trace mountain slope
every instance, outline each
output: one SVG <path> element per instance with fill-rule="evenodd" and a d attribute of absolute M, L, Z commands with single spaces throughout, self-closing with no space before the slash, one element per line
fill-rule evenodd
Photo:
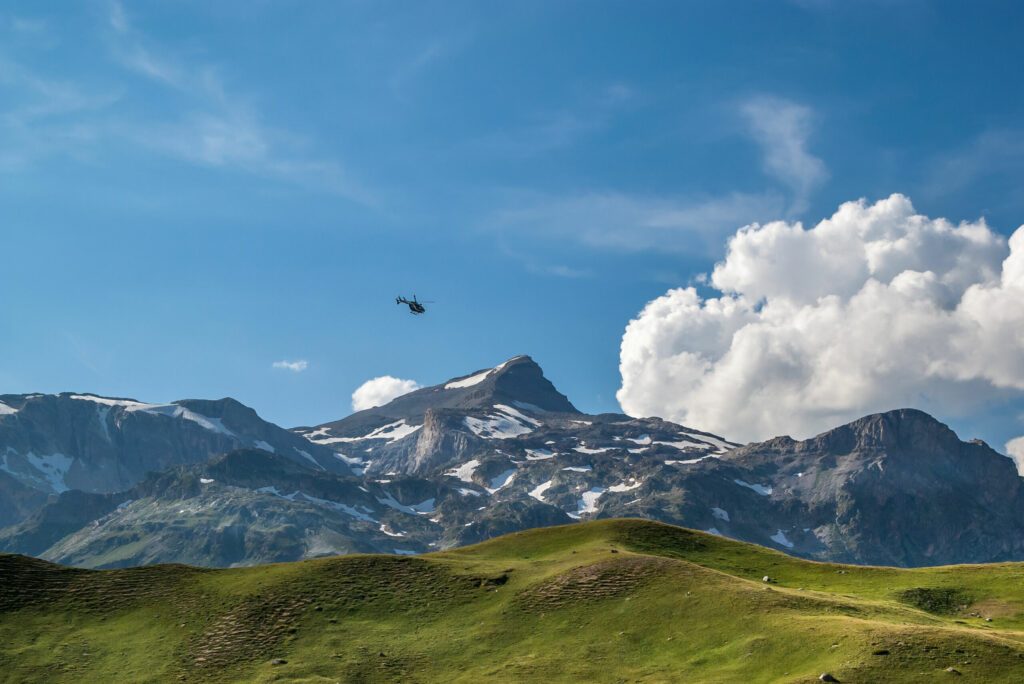
<path fill-rule="evenodd" d="M 905 682 L 955 678 L 965 681 L 1015 682 L 1024 663 L 1024 595 L 1019 564 L 906 570 L 811 563 L 758 547 L 652 522 L 613 520 L 524 532 L 467 548 L 415 558 L 361 555 L 218 572 L 174 565 L 101 572 L 67 569 L 24 557 L 0 556 L 5 581 L 0 588 L 0 667 L 18 681 L 279 681 L 558 682 L 677 681 L 814 682 L 826 671 L 842 682 Z"/>
<path fill-rule="evenodd" d="M 434 525 L 426 519 L 445 492 L 424 491 L 415 508 L 401 505 L 379 485 L 362 486 L 354 478 L 316 471 L 261 449 L 237 450 L 203 464 L 179 467 L 153 475 L 121 495 L 88 495 L 67 491 L 33 518 L 0 533 L 0 550 L 20 550 L 54 528 L 53 519 L 73 511 L 78 518 L 47 539 L 51 542 L 33 554 L 46 559 L 82 567 L 123 567 L 173 561 L 225 567 L 360 552 L 412 554 L 430 550 L 421 540 Z M 102 502 L 90 507 L 74 504 L 83 497 L 102 497 Z"/>
<path fill-rule="evenodd" d="M 168 404 L 148 404 L 131 399 L 109 398 L 86 394 L 64 393 L 57 395 L 0 395 L 0 470 L 24 486 L 49 495 L 73 489 L 103 493 L 123 491 L 138 483 L 149 473 L 175 466 L 202 462 L 215 455 L 243 447 L 263 448 L 314 469 L 349 474 L 349 468 L 329 451 L 298 438 L 295 434 L 261 419 L 256 412 L 234 400 L 184 400 Z"/>
<path fill-rule="evenodd" d="M 920 410 L 902 409 L 866 417 L 799 443 L 784 437 L 731 451 L 728 461 L 743 469 L 749 481 L 767 484 L 773 493 L 764 498 L 776 512 L 774 519 L 797 553 L 833 560 L 871 564 L 932 565 L 959 562 L 987 562 L 1024 559 L 1024 479 L 1020 478 L 1012 461 L 979 441 L 962 442 L 950 428 Z"/>
<path fill-rule="evenodd" d="M 979 442 L 962 442 L 947 426 L 919 411 L 905 409 L 869 416 L 802 442 L 783 437 L 741 447 L 720 437 L 655 418 L 634 418 L 620 414 L 584 415 L 571 406 L 529 357 L 515 357 L 493 368 L 405 395 L 383 406 L 316 427 L 287 432 L 268 424 L 242 422 L 234 413 L 255 417 L 255 412 L 228 402 L 182 403 L 193 414 L 219 420 L 247 447 L 224 456 L 208 453 L 222 444 L 202 441 L 200 451 L 173 452 L 186 465 L 174 465 L 119 492 L 76 499 L 77 493 L 65 492 L 18 522 L 0 532 L 0 548 L 90 568 L 180 561 L 209 566 L 243 565 L 363 551 L 415 553 L 461 546 L 519 530 L 608 517 L 639 517 L 692 527 L 818 560 L 915 566 L 1024 559 L 1024 488 L 1010 460 Z M 145 425 L 164 431 L 133 438 L 167 447 L 178 433 L 189 434 L 195 421 L 183 416 L 168 425 L 165 416 Z M 96 398 L 66 400 L 90 410 L 69 416 L 91 427 L 99 411 L 87 405 Z M 265 438 L 262 451 L 250 447 Z"/>

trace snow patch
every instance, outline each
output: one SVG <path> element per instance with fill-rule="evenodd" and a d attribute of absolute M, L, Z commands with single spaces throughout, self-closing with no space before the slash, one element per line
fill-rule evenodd
<path fill-rule="evenodd" d="M 65 483 L 65 477 L 72 464 L 74 459 L 59 453 L 43 456 L 37 456 L 31 451 L 26 454 L 26 458 L 33 467 L 42 474 L 42 478 L 54 492 L 61 493 L 69 489 Z"/>
<path fill-rule="evenodd" d="M 783 531 L 779 529 L 776 534 L 771 536 L 771 540 L 779 544 L 788 548 L 793 548 L 794 544 L 788 539 Z"/>
<path fill-rule="evenodd" d="M 763 496 L 767 496 L 772 494 L 772 487 L 759 484 L 751 484 L 739 479 L 734 479 L 734 482 L 739 485 L 750 489 Z"/>
<path fill-rule="evenodd" d="M 676 464 L 688 465 L 695 464 L 712 457 L 713 456 L 703 456 L 696 458 L 692 459 L 678 460 L 666 460 L 665 464 L 671 465 Z"/>
<path fill-rule="evenodd" d="M 583 445 L 574 447 L 574 450 L 580 453 L 589 454 L 595 454 L 602 453 L 608 451 L 614 450 L 616 447 L 589 448 Z"/>
<path fill-rule="evenodd" d="M 583 493 L 577 503 L 577 512 L 567 514 L 574 519 L 579 519 L 583 514 L 597 513 L 597 503 L 602 494 L 608 491 L 604 488 L 600 487 L 592 487 L 591 489 Z"/>
<path fill-rule="evenodd" d="M 486 379 L 494 369 L 489 369 L 475 375 L 462 379 L 450 382 L 445 385 L 444 389 L 448 390 L 466 388 L 477 385 Z"/>
<path fill-rule="evenodd" d="M 410 506 L 410 508 L 418 514 L 425 515 L 433 513 L 435 509 L 435 498 L 429 498 L 422 502 Z"/>
<path fill-rule="evenodd" d="M 514 480 L 516 473 L 515 467 L 504 471 L 490 481 L 490 487 L 486 489 L 489 493 L 493 494 L 510 484 Z"/>
<path fill-rule="evenodd" d="M 526 459 L 530 461 L 545 460 L 550 459 L 554 457 L 554 452 L 548 449 L 525 449 L 527 454 Z"/>
<path fill-rule="evenodd" d="M 295 451 L 300 455 L 309 461 L 318 468 L 322 470 L 326 469 L 321 465 L 317 461 L 313 456 L 304 450 L 298 449 L 296 447 Z M 273 447 L 270 448 L 273 450 Z"/>
<path fill-rule="evenodd" d="M 469 416 L 464 419 L 464 424 L 477 436 L 493 439 L 507 439 L 530 433 L 541 423 L 506 405 L 495 405 L 497 413 L 480 418 Z"/>
<path fill-rule="evenodd" d="M 444 475 L 455 477 L 462 481 L 471 483 L 473 473 L 480 464 L 479 460 L 473 459 L 458 467 L 445 472 Z"/>
<path fill-rule="evenodd" d="M 541 484 L 536 487 L 528 492 L 529 496 L 539 501 L 544 502 L 543 493 L 552 486 L 552 482 L 553 481 L 549 480 Z"/>
<path fill-rule="evenodd" d="M 408 425 L 404 419 L 392 423 L 378 428 L 362 439 L 386 439 L 390 442 L 394 442 L 411 434 L 420 429 L 423 425 Z"/>
<path fill-rule="evenodd" d="M 504 404 L 497 404 L 493 407 L 499 411 L 535 427 L 541 426 L 542 422 L 526 415 L 516 409 Z"/>
<path fill-rule="evenodd" d="M 639 488 L 643 483 L 643 481 L 636 481 L 631 479 L 632 484 L 622 483 L 608 487 L 608 491 L 613 492 L 624 492 L 633 490 Z"/>
<path fill-rule="evenodd" d="M 223 425 L 220 419 L 208 417 L 176 404 L 161 404 L 157 405 L 132 402 L 131 405 L 125 405 L 126 411 L 133 412 L 140 411 L 151 414 L 191 421 L 210 431 L 230 437 L 237 438 L 233 432 Z"/>
<path fill-rule="evenodd" d="M 686 450 L 694 448 L 706 449 L 708 446 L 707 444 L 686 440 L 672 442 L 670 441 L 654 441 L 653 444 L 656 445 L 668 446 L 680 450 Z"/>
<path fill-rule="evenodd" d="M 328 500 L 317 497 L 298 491 L 285 495 L 281 494 L 273 485 L 256 489 L 257 492 L 271 494 L 290 501 L 296 501 L 299 496 L 307 502 L 322 506 L 345 514 L 362 521 L 376 524 L 379 522 L 365 513 L 373 512 L 365 507 L 361 506 L 366 512 L 362 512 L 353 507 L 341 503 Z M 214 482 L 212 480 L 200 479 L 203 484 Z"/>
<path fill-rule="evenodd" d="M 214 482 L 216 480 L 209 478 L 200 478 L 200 483 L 203 484 L 210 484 Z"/>
<path fill-rule="evenodd" d="M 402 504 L 398 501 L 389 493 L 385 492 L 386 496 L 384 498 L 376 497 L 376 499 L 379 503 L 404 513 L 409 514 L 416 514 L 417 512 L 413 507 Z"/>
<path fill-rule="evenodd" d="M 722 453 L 728 451 L 737 447 L 738 445 L 728 442 L 712 435 L 698 434 L 689 434 L 688 436 L 705 442 L 715 447 L 719 453 Z"/>
<path fill-rule="evenodd" d="M 18 409 L 15 409 L 4 403 L 0 401 L 0 416 L 7 415 L 12 415 L 18 412 Z"/>
<path fill-rule="evenodd" d="M 265 441 L 261 440 L 256 440 L 253 446 L 258 449 L 266 451 L 272 453 L 277 453 L 274 447 Z"/>
<path fill-rule="evenodd" d="M 158 406 L 132 400 L 122 399 L 114 399 L 89 395 L 69 395 L 72 400 L 87 401 L 108 406 L 109 407 L 118 406 L 138 410 Z"/>
<path fill-rule="evenodd" d="M 717 507 L 712 507 L 711 511 L 714 517 L 721 520 L 728 522 L 730 521 L 730 517 L 727 511 L 721 508 Z"/>
<path fill-rule="evenodd" d="M 107 420 L 112 407 L 103 405 L 96 405 L 96 414 L 98 422 L 106 440 L 110 443 L 111 437 Z"/>
<path fill-rule="evenodd" d="M 562 468 L 563 471 L 569 471 L 583 473 L 592 471 L 592 466 L 571 466 Z"/>

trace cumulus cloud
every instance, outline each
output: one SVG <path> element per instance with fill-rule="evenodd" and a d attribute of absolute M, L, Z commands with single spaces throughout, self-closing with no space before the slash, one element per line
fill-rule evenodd
<path fill-rule="evenodd" d="M 828 173 L 823 161 L 809 152 L 807 148 L 808 139 L 812 131 L 813 113 L 808 107 L 782 98 L 763 96 L 745 102 L 741 108 L 751 134 L 762 149 L 764 171 L 790 188 L 793 193 L 793 212 L 798 213 L 806 209 L 807 200 L 811 192 L 827 179 Z"/>
<path fill-rule="evenodd" d="M 1014 460 L 1020 475 L 1024 477 L 1024 435 L 1011 440 L 1005 445 L 1005 449 L 1010 458 Z"/>
<path fill-rule="evenodd" d="M 286 370 L 297 373 L 304 371 L 308 368 L 308 362 L 305 360 L 295 360 L 293 361 L 286 360 L 276 361 L 271 364 L 274 369 Z"/>
<path fill-rule="evenodd" d="M 634 415 L 657 415 L 741 440 L 763 439 L 783 433 L 803 438 L 864 414 L 904 406 L 915 406 L 949 415 L 963 414 L 987 402 L 1021 395 L 1024 390 L 1024 226 L 1007 241 L 981 221 L 955 224 L 917 214 L 908 198 L 897 194 L 871 205 L 861 200 L 841 205 L 833 216 L 808 229 L 797 223 L 777 222 L 743 227 L 730 239 L 724 261 L 717 264 L 706 285 L 715 291 L 705 296 L 692 287 L 675 289 L 650 302 L 627 327 L 621 344 L 620 367 L 623 382 L 617 396 L 625 412 Z"/>
<path fill-rule="evenodd" d="M 385 404 L 397 397 L 408 393 L 420 388 L 419 384 L 412 380 L 402 379 L 387 375 L 368 380 L 352 393 L 352 407 L 354 411 L 359 411 Z"/>

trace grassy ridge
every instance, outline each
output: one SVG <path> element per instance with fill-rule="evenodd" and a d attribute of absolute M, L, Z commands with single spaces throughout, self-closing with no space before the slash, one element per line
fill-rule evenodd
<path fill-rule="evenodd" d="M 656 523 L 633 520 L 612 520 L 522 532 L 463 549 L 420 557 L 352 556 L 233 570 L 201 570 L 176 565 L 100 572 L 69 569 L 17 556 L 0 556 L 0 679 L 7 681 L 254 681 L 353 682 L 606 681 L 811 682 L 827 670 L 842 682 L 931 681 L 936 677 L 972 681 L 1021 681 L 1024 676 L 1024 563 L 904 570 L 810 563 L 763 548 Z"/>

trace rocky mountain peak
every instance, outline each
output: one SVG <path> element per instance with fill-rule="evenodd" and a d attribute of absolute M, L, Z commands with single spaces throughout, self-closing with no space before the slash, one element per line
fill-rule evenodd
<path fill-rule="evenodd" d="M 925 412 L 915 409 L 904 408 L 866 416 L 817 436 L 813 441 L 837 454 L 854 452 L 879 451 L 894 452 L 911 450 L 946 453 L 959 452 L 961 442 L 955 433 L 946 425 Z"/>
<path fill-rule="evenodd" d="M 403 421 L 406 426 L 421 426 L 428 411 L 451 409 L 459 411 L 490 410 L 496 405 L 507 405 L 528 410 L 575 414 L 580 414 L 566 396 L 559 392 L 545 376 L 540 366 L 530 356 L 523 355 L 512 358 L 492 368 L 482 369 L 437 385 L 422 388 L 396 398 L 384 405 L 360 411 L 345 418 L 312 428 L 297 428 L 301 433 L 345 438 L 368 435 L 372 431 L 397 421 Z"/>
<path fill-rule="evenodd" d="M 496 403 L 509 402 L 529 405 L 547 411 L 566 413 L 579 413 L 566 396 L 559 392 L 551 382 L 545 377 L 542 369 L 530 356 L 522 355 L 510 359 L 489 370 L 480 371 L 476 377 L 481 373 L 488 374 L 479 385 L 480 389 L 475 394 L 482 400 L 480 406 L 490 406 Z"/>

